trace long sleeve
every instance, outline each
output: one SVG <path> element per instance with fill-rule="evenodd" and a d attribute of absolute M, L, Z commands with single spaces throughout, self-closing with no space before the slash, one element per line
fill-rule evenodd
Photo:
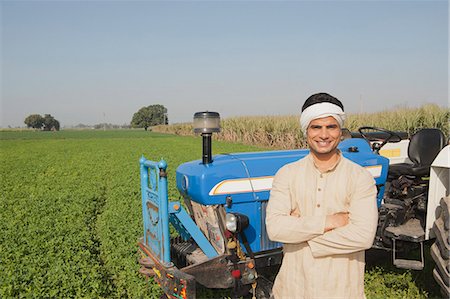
<path fill-rule="evenodd" d="M 319 170 L 314 163 L 313 157 L 307 156 L 298 161 L 283 167 L 275 177 L 266 213 L 267 233 L 272 240 L 283 242 L 283 262 L 273 286 L 272 292 L 276 298 L 364 298 L 364 249 L 371 246 L 376 229 L 377 221 L 376 192 L 374 180 L 369 172 L 360 166 L 344 157 L 333 167 L 324 172 Z M 340 212 L 349 212 L 349 225 L 324 233 L 326 216 Z M 291 209 L 298 209 L 300 217 L 290 216 Z"/>
<path fill-rule="evenodd" d="M 370 248 L 373 242 L 376 230 L 378 217 L 378 212 L 376 202 L 376 188 L 372 176 L 362 168 L 357 175 L 353 176 L 355 180 L 353 183 L 354 189 L 350 196 L 349 215 L 349 225 L 335 229 L 308 241 L 311 250 L 314 257 L 322 257 L 339 254 L 346 254 Z"/>
<path fill-rule="evenodd" d="M 323 234 L 325 227 L 325 216 L 302 216 L 298 217 L 290 215 L 292 208 L 290 194 L 293 173 L 290 173 L 289 165 L 280 169 L 277 173 L 274 179 L 266 212 L 266 226 L 268 235 L 271 240 L 284 243 L 301 243 Z"/>

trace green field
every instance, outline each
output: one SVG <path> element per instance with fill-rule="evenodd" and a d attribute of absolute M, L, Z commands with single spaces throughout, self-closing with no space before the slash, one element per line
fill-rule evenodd
<path fill-rule="evenodd" d="M 136 243 L 142 232 L 140 183 L 138 162 L 141 155 L 154 160 L 165 159 L 169 166 L 169 198 L 179 199 L 175 186 L 175 169 L 182 162 L 201 158 L 201 139 L 129 130 L 117 131 L 1 132 L 0 170 L 1 176 L 0 213 L 0 298 L 158 298 L 158 287 L 151 282 L 147 282 L 138 274 L 137 251 Z M 429 271 L 417 273 L 395 270 L 387 262 L 372 262 L 366 273 L 366 293 L 368 298 L 419 298 L 434 297 L 439 294 Z M 255 147 L 215 141 L 212 153 L 218 153 L 261 150 Z"/>

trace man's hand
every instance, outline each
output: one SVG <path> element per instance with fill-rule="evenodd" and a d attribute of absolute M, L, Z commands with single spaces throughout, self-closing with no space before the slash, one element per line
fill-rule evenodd
<path fill-rule="evenodd" d="M 341 212 L 331 215 L 327 215 L 326 217 L 325 228 L 325 232 L 332 230 L 336 228 L 344 226 L 348 224 L 349 222 L 349 213 L 347 212 Z"/>
<path fill-rule="evenodd" d="M 293 209 L 295 210 L 291 210 L 290 215 L 291 216 L 300 217 L 300 213 L 298 209 L 298 208 Z"/>

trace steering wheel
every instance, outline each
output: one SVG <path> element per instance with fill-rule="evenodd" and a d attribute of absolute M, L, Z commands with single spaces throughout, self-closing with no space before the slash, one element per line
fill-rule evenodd
<path fill-rule="evenodd" d="M 378 153 L 381 148 L 388 142 L 395 143 L 400 142 L 402 139 L 398 134 L 392 131 L 386 129 L 368 126 L 364 126 L 366 127 L 361 127 L 357 130 L 365 140 L 369 142 L 369 144 L 374 141 L 377 141 L 373 143 L 372 144 L 372 148 L 374 152 Z M 381 132 L 386 134 L 389 135 L 385 138 L 379 136 L 377 137 L 372 137 L 368 136 L 369 132 L 367 131 L 376 132 Z"/>

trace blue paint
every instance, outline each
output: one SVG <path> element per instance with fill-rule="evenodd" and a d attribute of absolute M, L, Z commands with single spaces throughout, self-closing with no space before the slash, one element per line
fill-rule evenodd
<path fill-rule="evenodd" d="M 234 203 L 251 202 L 257 200 L 267 200 L 269 196 L 270 190 L 255 192 L 250 191 L 236 194 L 209 195 L 209 193 L 214 186 L 224 180 L 273 176 L 284 165 L 301 159 L 309 153 L 309 150 L 304 149 L 300 150 L 277 151 L 246 153 L 239 153 L 216 155 L 211 164 L 206 165 L 201 163 L 201 159 L 185 163 L 181 165 L 177 168 L 176 175 L 177 187 L 181 195 L 203 205 L 225 204 L 227 196 L 232 196 Z M 382 169 L 381 176 L 375 179 L 377 185 L 382 185 L 386 182 L 389 161 L 387 158 L 374 154 L 369 145 L 364 139 L 353 138 L 344 140 L 340 143 L 339 148 L 345 157 L 358 164 L 364 167 L 371 166 L 381 165 Z M 381 203 L 383 193 L 379 192 L 377 199 L 378 207 Z M 349 147 L 357 147 L 359 152 L 353 152 L 349 151 Z M 187 188 L 184 187 L 186 179 L 188 180 Z"/>
<path fill-rule="evenodd" d="M 265 228 L 265 209 L 271 190 L 252 191 L 248 190 L 238 193 L 210 195 L 211 188 L 226 180 L 240 179 L 245 181 L 250 178 L 271 177 L 284 165 L 303 158 L 310 152 L 306 149 L 298 150 L 224 154 L 214 156 L 212 164 L 204 164 L 199 160 L 188 162 L 179 166 L 176 172 L 177 188 L 183 197 L 203 205 L 224 205 L 227 212 L 237 212 L 249 216 L 249 225 L 244 232 L 254 253 L 275 248 L 282 245 L 268 240 Z M 156 162 L 148 161 L 143 156 L 140 160 L 141 168 L 141 185 L 144 221 L 144 238 L 146 243 L 160 260 L 166 264 L 170 264 L 170 249 L 169 220 L 184 239 L 192 238 L 210 259 L 218 255 L 216 251 L 189 215 L 179 203 L 173 202 L 169 204 L 167 192 L 167 177 L 160 177 L 159 171 L 167 169 L 167 163 L 163 160 Z M 368 143 L 363 139 L 352 138 L 341 142 L 339 148 L 344 156 L 350 160 L 364 167 L 381 166 L 381 176 L 374 178 L 380 188 L 377 198 L 377 203 L 380 207 L 384 191 L 384 185 L 386 181 L 389 163 L 388 159 L 373 153 Z M 229 195 L 233 201 L 231 207 L 226 207 L 226 200 Z M 178 208 L 173 207 L 177 204 Z"/>
<path fill-rule="evenodd" d="M 141 156 L 140 163 L 141 185 L 142 207 L 144 230 L 144 242 L 153 252 L 155 257 L 157 257 L 163 264 L 170 265 L 171 261 L 170 256 L 170 245 L 169 222 L 168 206 L 167 183 L 167 178 L 164 176 L 160 176 L 160 171 L 166 171 L 167 163 L 163 160 L 157 163 L 147 160 Z"/>
<path fill-rule="evenodd" d="M 217 155 L 213 157 L 213 162 L 207 165 L 203 164 L 198 160 L 185 163 L 179 166 L 176 171 L 177 187 L 182 196 L 203 205 L 225 205 L 227 196 L 232 197 L 232 207 L 226 208 L 226 212 L 238 212 L 249 216 L 250 226 L 244 231 L 251 247 L 252 251 L 257 252 L 270 249 L 281 244 L 277 243 L 272 244 L 267 242 L 267 237 L 265 233 L 265 210 L 265 204 L 269 198 L 270 190 L 255 191 L 249 190 L 244 192 L 214 195 L 210 195 L 210 191 L 218 184 L 226 180 L 255 178 L 262 177 L 273 177 L 278 170 L 286 164 L 302 159 L 308 154 L 310 150 L 303 149 L 299 150 L 277 151 L 246 153 L 238 153 Z M 352 138 L 341 142 L 339 147 L 344 157 L 364 167 L 381 166 L 381 176 L 374 178 L 380 189 L 376 199 L 379 207 L 383 197 L 389 162 L 387 158 L 374 154 L 369 145 L 364 139 Z M 357 151 L 350 150 L 356 147 Z"/>

